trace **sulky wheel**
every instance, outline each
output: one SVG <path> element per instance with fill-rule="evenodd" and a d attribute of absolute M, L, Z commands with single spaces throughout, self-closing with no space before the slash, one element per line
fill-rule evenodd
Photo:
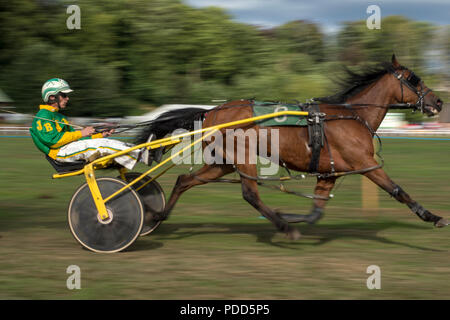
<path fill-rule="evenodd" d="M 142 230 L 144 218 L 143 207 L 140 198 L 135 191 L 130 188 L 125 190 L 110 200 L 105 204 L 110 218 L 104 221 L 100 218 L 89 188 L 87 182 L 77 189 L 70 202 L 68 212 L 68 220 L 71 231 L 77 241 L 86 248 L 95 252 L 113 253 L 123 250 L 132 244 L 137 238 Z M 123 181 L 113 178 L 106 177 L 96 179 L 101 194 L 104 199 L 126 185 Z"/>
<path fill-rule="evenodd" d="M 163 190 L 157 181 L 154 180 L 141 189 L 137 191 L 141 199 L 144 206 L 144 225 L 140 235 L 143 236 L 147 235 L 154 231 L 161 223 L 163 221 L 153 221 L 152 219 L 153 213 L 159 213 L 163 211 L 165 207 L 165 195 Z M 132 172 L 126 172 L 125 175 L 126 182 L 129 183 L 139 177 L 142 173 Z M 151 179 L 148 175 L 141 180 L 132 186 L 132 188 L 137 189 L 143 184 Z"/>

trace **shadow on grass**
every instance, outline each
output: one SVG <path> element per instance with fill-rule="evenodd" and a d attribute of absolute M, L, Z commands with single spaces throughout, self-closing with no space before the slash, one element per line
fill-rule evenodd
<path fill-rule="evenodd" d="M 127 251 L 153 250 L 163 247 L 165 241 L 185 239 L 197 236 L 218 234 L 231 235 L 247 234 L 255 237 L 257 242 L 280 248 L 295 250 L 308 246 L 319 247 L 331 242 L 348 239 L 365 240 L 383 244 L 392 245 L 425 251 L 444 252 L 432 247 L 419 246 L 403 241 L 398 241 L 379 235 L 382 231 L 391 230 L 397 230 L 403 234 L 406 240 L 408 236 L 414 236 L 415 231 L 432 230 L 431 224 L 415 224 L 384 220 L 382 221 L 366 221 L 334 224 L 326 223 L 321 223 L 314 225 L 297 224 L 296 226 L 304 236 L 297 241 L 292 241 L 274 238 L 277 233 L 272 224 L 236 223 L 225 223 L 221 222 L 199 223 L 164 223 L 153 233 L 146 237 L 139 238 Z M 0 238 L 2 237 L 1 233 L 18 229 L 33 229 L 37 227 L 44 227 L 48 229 L 59 229 L 67 228 L 66 216 L 55 218 L 56 213 L 49 211 L 45 212 L 42 208 L 18 208 L 19 206 L 10 211 L 5 209 L 0 217 Z M 406 235 L 405 231 L 410 231 Z"/>
<path fill-rule="evenodd" d="M 367 240 L 384 244 L 400 246 L 423 251 L 446 252 L 446 250 L 440 250 L 411 244 L 405 241 L 395 241 L 379 235 L 380 232 L 390 229 L 395 230 L 410 230 L 412 236 L 415 230 L 431 230 L 430 226 L 419 226 L 414 224 L 386 221 L 381 222 L 357 222 L 332 225 L 328 224 L 312 225 L 298 225 L 298 228 L 305 237 L 301 238 L 297 241 L 289 241 L 288 239 L 279 241 L 273 239 L 277 232 L 273 230 L 271 225 L 266 226 L 251 224 L 223 223 L 193 224 L 195 223 L 172 223 L 162 224 L 150 237 L 154 240 L 168 241 L 173 240 L 179 240 L 197 236 L 218 234 L 227 235 L 249 234 L 255 236 L 257 242 L 285 249 L 298 249 L 305 246 L 321 246 L 336 240 L 339 241 L 345 239 Z M 150 250 L 156 248 L 153 243 L 150 249 L 143 243 L 137 247 L 137 244 L 133 246 L 137 250 Z"/>
<path fill-rule="evenodd" d="M 30 207 L 18 205 L 12 208 L 0 206 L 0 232 L 9 232 L 22 229 L 32 229 L 38 227 L 52 229 L 61 229 L 67 227 L 67 215 L 65 211 L 57 212 L 39 207 Z"/>

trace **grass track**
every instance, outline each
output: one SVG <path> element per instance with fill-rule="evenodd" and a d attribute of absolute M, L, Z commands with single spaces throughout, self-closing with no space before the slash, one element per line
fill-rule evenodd
<path fill-rule="evenodd" d="M 298 242 L 288 241 L 243 200 L 238 185 L 211 184 L 194 188 L 183 195 L 169 220 L 150 236 L 139 239 L 128 251 L 111 255 L 97 254 L 81 249 L 70 233 L 66 220 L 66 210 L 73 192 L 84 180 L 79 177 L 51 180 L 53 170 L 28 139 L 0 139 L 0 257 L 0 299 L 354 299 L 450 299 L 450 282 L 445 280 L 450 272 L 450 229 L 435 229 L 429 224 L 422 222 L 403 205 L 398 203 L 383 192 L 379 192 L 379 209 L 363 211 L 361 207 L 361 176 L 346 177 L 334 192 L 335 198 L 328 203 L 325 217 L 316 225 L 297 225 L 304 237 Z M 392 179 L 427 209 L 441 216 L 450 217 L 450 141 L 410 141 L 386 139 L 383 143 L 386 170 Z M 262 199 L 272 207 L 291 212 L 306 213 L 312 205 L 310 201 L 261 188 Z M 380 266 L 382 275 L 382 290 L 368 290 L 366 286 L 366 268 L 373 264 Z M 81 290 L 66 289 L 66 267 L 74 264 L 81 268 Z M 177 175 L 188 171 L 188 167 L 179 166 L 170 171 L 159 180 L 168 195 Z M 310 179 L 299 184 L 289 183 L 291 188 L 311 193 L 314 181 Z M 116 172 L 104 172 L 115 177 Z"/>

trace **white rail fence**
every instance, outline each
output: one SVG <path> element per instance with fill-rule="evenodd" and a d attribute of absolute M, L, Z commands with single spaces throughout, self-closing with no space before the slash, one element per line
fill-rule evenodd
<path fill-rule="evenodd" d="M 18 127 L 6 126 L 0 126 L 0 136 L 2 135 L 11 134 L 30 135 L 29 132 L 29 127 L 24 127 L 16 126 Z"/>
<path fill-rule="evenodd" d="M 423 129 L 402 129 L 404 128 L 390 129 L 384 128 L 378 130 L 377 133 L 381 136 L 450 136 L 450 128 Z M 30 136 L 29 131 L 29 127 L 23 126 L 0 126 L 0 137 L 15 136 Z M 122 136 L 126 136 L 135 134 L 134 129 L 120 134 Z"/>

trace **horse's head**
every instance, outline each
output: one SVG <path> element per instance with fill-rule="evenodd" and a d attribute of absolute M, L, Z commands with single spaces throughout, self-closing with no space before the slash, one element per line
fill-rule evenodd
<path fill-rule="evenodd" d="M 411 104 L 414 108 L 418 109 L 429 116 L 433 116 L 439 113 L 442 109 L 443 101 L 428 88 L 425 84 L 415 73 L 399 64 L 394 54 L 392 57 L 392 73 L 399 82 L 399 85 L 396 96 L 397 103 L 406 103 Z"/>

